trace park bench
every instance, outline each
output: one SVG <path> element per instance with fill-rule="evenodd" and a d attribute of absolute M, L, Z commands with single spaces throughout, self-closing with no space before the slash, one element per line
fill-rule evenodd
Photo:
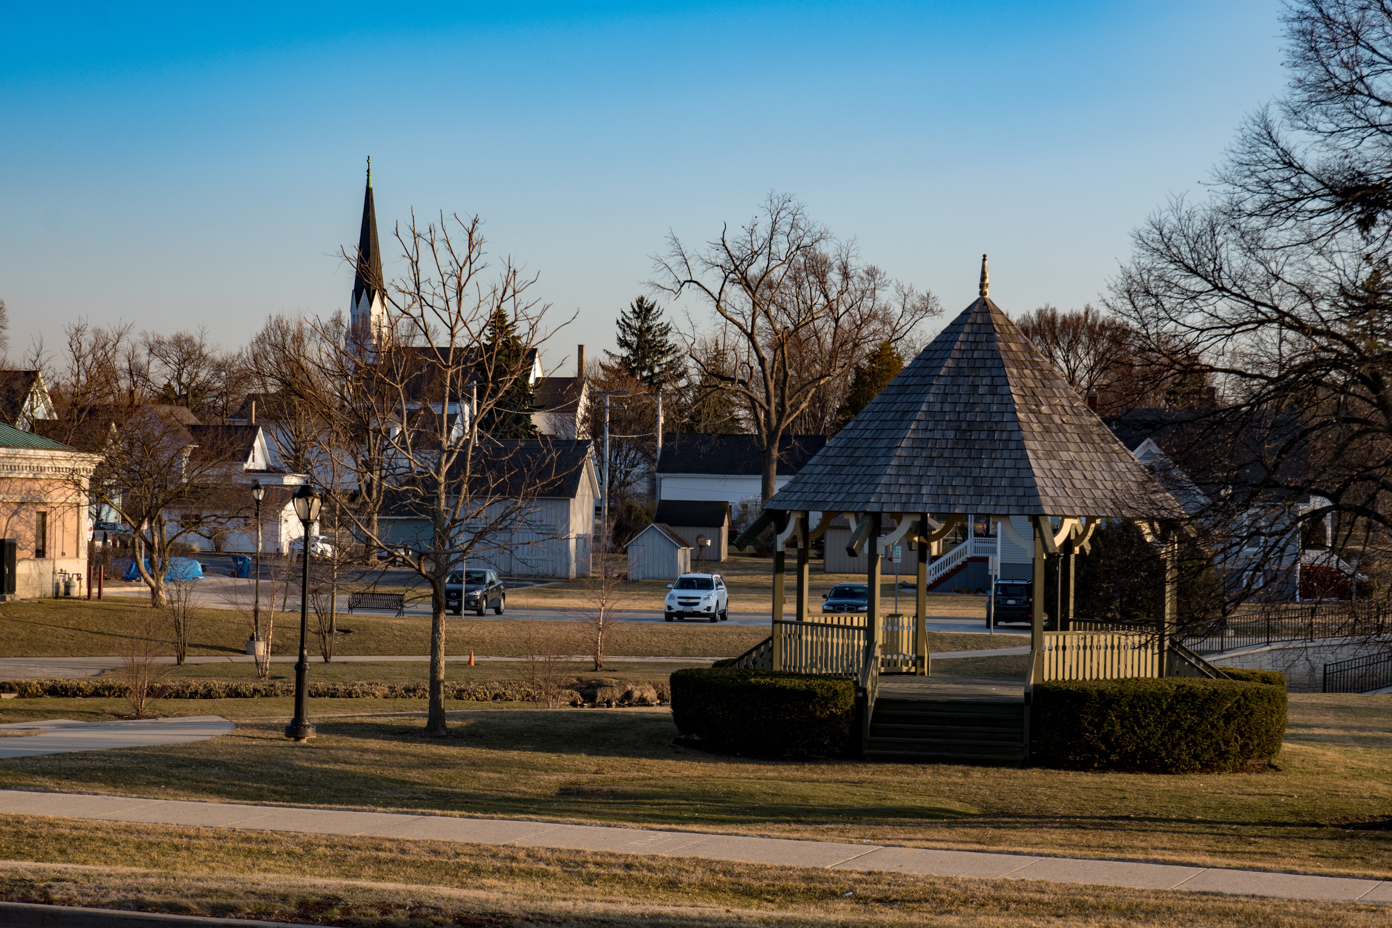
<path fill-rule="evenodd" d="M 349 595 L 347 606 L 347 610 L 350 614 L 356 609 L 384 609 L 395 610 L 397 616 L 402 616 L 404 612 L 404 594 L 396 593 L 366 592 L 356 592 Z"/>

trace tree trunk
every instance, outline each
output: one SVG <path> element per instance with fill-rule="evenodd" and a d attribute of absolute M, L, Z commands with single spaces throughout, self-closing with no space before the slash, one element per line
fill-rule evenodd
<path fill-rule="evenodd" d="M 444 704 L 445 650 L 445 615 L 443 585 L 442 581 L 433 584 L 430 668 L 429 672 L 427 734 L 442 736 L 448 732 Z"/>
<path fill-rule="evenodd" d="M 763 467 L 761 491 L 761 503 L 766 506 L 776 491 L 776 481 L 778 466 L 778 447 L 779 441 L 777 436 L 770 435 L 767 446 L 763 453 Z"/>

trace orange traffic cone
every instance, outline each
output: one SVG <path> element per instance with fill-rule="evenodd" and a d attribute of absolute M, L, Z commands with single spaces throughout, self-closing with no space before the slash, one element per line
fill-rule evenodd
<path fill-rule="evenodd" d="M 471 667 L 475 666 L 475 661 L 474 652 L 470 652 L 469 665 Z"/>

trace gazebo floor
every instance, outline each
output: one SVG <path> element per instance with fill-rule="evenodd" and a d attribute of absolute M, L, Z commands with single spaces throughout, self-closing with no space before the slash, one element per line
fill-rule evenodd
<path fill-rule="evenodd" d="M 902 700 L 995 702 L 1023 703 L 1024 681 L 999 678 L 958 676 L 939 674 L 923 676 L 881 674 L 878 685 L 878 697 Z"/>

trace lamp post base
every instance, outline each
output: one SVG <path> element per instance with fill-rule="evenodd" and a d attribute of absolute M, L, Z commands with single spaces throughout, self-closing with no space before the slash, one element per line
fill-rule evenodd
<path fill-rule="evenodd" d="M 316 734 L 315 727 L 311 724 L 297 719 L 292 721 L 285 729 L 285 736 L 298 742 L 302 742 L 314 738 Z"/>

